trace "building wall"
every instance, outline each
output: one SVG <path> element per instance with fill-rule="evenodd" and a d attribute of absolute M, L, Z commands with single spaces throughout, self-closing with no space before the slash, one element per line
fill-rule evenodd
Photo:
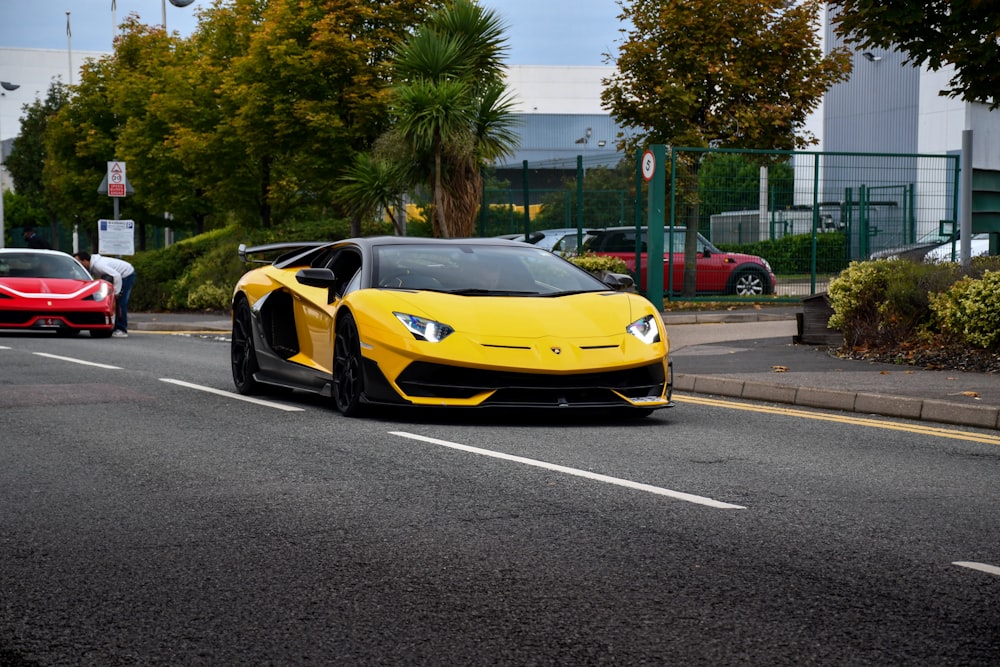
<path fill-rule="evenodd" d="M 517 111 L 528 114 L 559 114 L 608 115 L 601 105 L 602 80 L 615 72 L 615 67 L 577 66 L 520 66 L 508 66 L 506 80 L 518 101 Z"/>
<path fill-rule="evenodd" d="M 23 106 L 32 104 L 37 99 L 45 99 L 53 79 L 66 84 L 79 82 L 79 69 L 86 60 L 98 58 L 106 54 L 101 52 L 56 50 L 48 49 L 24 49 L 0 47 L 0 79 L 20 86 L 16 91 L 5 91 L 0 101 L 0 139 L 11 139 L 19 134 Z"/>
<path fill-rule="evenodd" d="M 616 147 L 619 134 L 625 131 L 607 114 L 533 114 L 518 114 L 517 120 L 521 143 L 513 155 L 497 162 L 497 166 L 520 166 L 523 160 L 528 160 L 530 167 L 575 168 L 576 156 L 583 156 L 586 166 L 613 165 L 619 161 L 621 154 Z"/>
<path fill-rule="evenodd" d="M 834 152 L 860 152 L 915 153 L 918 145 L 918 114 L 920 102 L 920 70 L 910 65 L 903 64 L 903 55 L 895 51 L 872 49 L 853 52 L 852 71 L 849 80 L 832 86 L 824 98 L 823 150 Z M 843 40 L 835 33 L 829 19 L 826 24 L 826 44 L 831 50 L 843 46 Z"/>

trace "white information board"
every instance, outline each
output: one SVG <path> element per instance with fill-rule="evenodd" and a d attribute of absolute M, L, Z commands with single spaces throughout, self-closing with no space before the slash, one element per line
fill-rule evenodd
<path fill-rule="evenodd" d="M 134 232 L 135 224 L 133 220 L 112 220 L 100 219 L 98 223 L 98 252 L 102 255 L 133 255 L 135 251 Z"/>

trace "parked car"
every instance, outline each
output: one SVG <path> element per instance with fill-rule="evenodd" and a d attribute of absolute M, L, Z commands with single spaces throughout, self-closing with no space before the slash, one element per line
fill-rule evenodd
<path fill-rule="evenodd" d="M 915 242 L 881 250 L 871 253 L 870 259 L 905 259 L 918 262 L 923 261 L 928 252 L 946 243 L 950 244 L 950 237 L 936 231 L 919 237 Z"/>
<path fill-rule="evenodd" d="M 22 248 L 0 249 L 0 329 L 11 329 L 54 332 L 61 335 L 75 335 L 87 330 L 92 337 L 105 338 L 112 336 L 115 322 L 115 300 L 112 286 L 104 280 L 96 280 L 72 255 L 57 251 Z"/>
<path fill-rule="evenodd" d="M 567 257 L 579 254 L 581 247 L 591 235 L 591 230 L 588 228 L 579 233 L 576 229 L 572 229 L 570 233 L 563 234 L 553 245 L 551 249 L 553 252 Z M 579 241 L 582 236 L 582 243 Z"/>
<path fill-rule="evenodd" d="M 526 238 L 523 233 L 502 235 L 497 238 L 504 238 L 514 240 L 525 241 L 540 248 L 561 254 L 575 254 L 578 237 L 578 228 L 564 228 L 537 230 L 529 233 Z M 583 235 L 586 236 L 587 230 L 583 230 Z"/>
<path fill-rule="evenodd" d="M 292 388 L 330 397 L 344 416 L 356 416 L 368 405 L 478 408 L 610 409 L 639 417 L 670 405 L 672 381 L 668 357 L 669 345 L 658 309 L 638 294 L 614 290 L 586 271 L 552 253 L 521 242 L 497 239 L 434 239 L 385 236 L 326 242 L 240 247 L 241 258 L 261 262 L 238 281 L 233 295 L 232 374 L 236 389 L 245 395 L 264 391 L 269 387 Z"/>
<path fill-rule="evenodd" d="M 934 247 L 925 253 L 923 257 L 923 261 L 928 262 L 944 262 L 957 261 L 961 252 L 960 247 L 961 243 L 960 240 L 946 242 Z M 971 256 L 974 257 L 984 255 L 988 255 L 990 251 L 989 244 L 989 234 L 975 234 L 970 240 Z"/>
<path fill-rule="evenodd" d="M 771 294 L 775 291 L 776 279 L 767 261 L 760 257 L 746 254 L 724 252 L 718 249 L 698 233 L 697 244 L 696 295 L 722 294 L 746 296 Z M 607 229 L 589 230 L 589 235 L 583 246 L 583 251 L 601 255 L 615 256 L 623 259 L 631 272 L 635 273 L 636 245 L 636 227 L 612 227 Z M 674 293 L 681 293 L 684 285 L 684 247 L 687 230 L 681 226 L 673 229 L 673 243 L 671 247 L 669 230 L 664 231 L 663 287 L 665 291 L 670 288 L 669 273 L 672 247 L 673 287 Z M 639 278 L 640 288 L 645 291 L 647 285 L 646 270 L 648 266 L 645 237 L 646 229 L 642 228 L 641 255 L 642 274 Z"/>
<path fill-rule="evenodd" d="M 941 235 L 935 232 L 918 239 L 915 243 L 881 251 L 871 254 L 870 259 L 905 259 L 916 262 L 945 262 L 956 261 L 960 252 L 960 240 Z M 977 234 L 971 238 L 971 256 L 985 255 L 989 254 L 989 234 Z"/>

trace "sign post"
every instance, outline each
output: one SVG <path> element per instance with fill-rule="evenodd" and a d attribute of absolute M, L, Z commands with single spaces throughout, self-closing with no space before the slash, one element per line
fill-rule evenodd
<path fill-rule="evenodd" d="M 122 198 L 126 196 L 126 164 L 122 161 L 109 161 L 107 164 L 107 194 L 114 199 L 114 219 L 119 220 L 119 205 L 118 198 Z"/>
<path fill-rule="evenodd" d="M 647 258 L 646 273 L 647 277 L 645 295 L 657 309 L 663 311 L 664 299 L 664 272 L 665 202 L 666 196 L 664 168 L 666 152 L 663 144 L 657 144 L 646 150 L 642 159 L 642 176 L 649 185 L 648 192 L 647 232 L 646 236 Z"/>

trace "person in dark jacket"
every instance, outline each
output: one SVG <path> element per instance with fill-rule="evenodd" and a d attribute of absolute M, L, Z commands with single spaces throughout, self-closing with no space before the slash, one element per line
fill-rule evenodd
<path fill-rule="evenodd" d="M 50 244 L 42 237 L 38 235 L 35 229 L 31 227 L 25 227 L 23 231 L 23 237 L 29 248 L 42 249 L 52 249 Z"/>

